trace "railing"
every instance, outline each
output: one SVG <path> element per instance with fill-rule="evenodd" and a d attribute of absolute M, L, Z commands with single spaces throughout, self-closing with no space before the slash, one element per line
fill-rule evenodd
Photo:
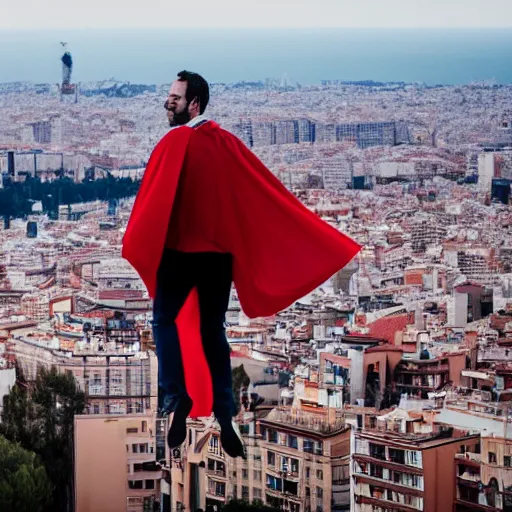
<path fill-rule="evenodd" d="M 474 482 L 479 482 L 481 479 L 480 475 L 473 474 L 471 473 L 466 472 L 461 475 L 457 475 L 460 479 Z"/>
<path fill-rule="evenodd" d="M 226 478 L 226 471 L 224 470 L 218 470 L 206 469 L 206 473 L 210 475 L 218 476 Z"/>
<path fill-rule="evenodd" d="M 457 459 L 461 459 L 470 461 L 478 463 L 481 463 L 481 454 L 479 453 L 465 452 L 467 453 L 459 453 L 455 454 L 455 458 Z"/>

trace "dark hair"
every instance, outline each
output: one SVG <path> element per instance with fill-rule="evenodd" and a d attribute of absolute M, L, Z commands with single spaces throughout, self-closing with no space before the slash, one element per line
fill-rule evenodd
<path fill-rule="evenodd" d="M 178 81 L 183 81 L 187 82 L 186 99 L 188 104 L 189 103 L 197 98 L 200 106 L 200 114 L 203 114 L 209 101 L 209 87 L 207 81 L 200 75 L 196 73 L 184 70 L 177 74 Z"/>

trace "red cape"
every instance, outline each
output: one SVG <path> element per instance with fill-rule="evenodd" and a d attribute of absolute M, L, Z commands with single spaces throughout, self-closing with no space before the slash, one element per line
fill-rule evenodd
<path fill-rule="evenodd" d="M 284 309 L 320 285 L 351 261 L 361 249 L 360 245 L 325 222 L 307 208 L 292 194 L 281 183 L 240 140 L 210 120 L 196 129 L 185 126 L 171 130 L 155 148 L 146 169 L 124 237 L 122 254 L 138 272 L 147 287 L 151 297 L 155 296 L 157 270 L 161 259 L 172 214 L 171 227 L 198 226 L 199 230 L 180 230 L 180 246 L 196 251 L 211 249 L 213 243 L 221 252 L 227 252 L 233 255 L 233 278 L 243 310 L 250 317 L 270 316 Z M 199 319 L 197 293 L 194 289 L 177 319 L 187 390 L 194 403 L 191 416 L 209 416 L 212 406 L 212 391 L 207 364 L 202 349 L 198 325 Z"/>

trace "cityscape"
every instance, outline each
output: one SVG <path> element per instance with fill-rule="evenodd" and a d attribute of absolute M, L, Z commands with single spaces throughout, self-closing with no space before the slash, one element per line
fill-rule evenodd
<path fill-rule="evenodd" d="M 23 459 L 23 485 L 14 476 L 0 485 L 0 509 L 116 512 L 258 510 L 296 512 L 491 512 L 512 511 L 512 212 L 509 205 L 512 179 L 512 86 L 487 81 L 455 86 L 327 79 L 307 87 L 293 82 L 287 74 L 254 82 L 212 83 L 207 116 L 241 139 L 292 193 L 321 218 L 364 247 L 354 260 L 313 292 L 273 317 L 250 319 L 244 314 L 233 286 L 226 321 L 238 422 L 247 450 L 247 460 L 230 458 L 223 450 L 215 417 L 188 418 L 186 442 L 171 451 L 166 444 L 169 419 L 160 412 L 158 366 L 152 330 L 152 302 L 138 274 L 121 255 L 122 240 L 150 153 L 168 129 L 163 106 L 170 84 L 136 84 L 110 79 L 98 82 L 74 82 L 72 53 L 63 41 L 60 62 L 56 58 L 56 83 L 9 82 L 0 84 L 0 460 Z"/>

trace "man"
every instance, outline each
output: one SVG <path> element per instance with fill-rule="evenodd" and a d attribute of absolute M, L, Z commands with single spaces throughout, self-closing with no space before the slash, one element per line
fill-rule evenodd
<path fill-rule="evenodd" d="M 203 115 L 209 100 L 209 85 L 200 75 L 182 70 L 172 85 L 165 105 L 171 130 L 157 145 L 151 156 L 123 239 L 123 255 L 139 273 L 154 300 L 154 329 L 159 365 L 159 384 L 164 394 L 164 407 L 173 415 L 167 441 L 171 448 L 180 445 L 186 438 L 186 417 L 215 414 L 221 428 L 221 443 L 226 453 L 233 457 L 244 456 L 244 448 L 232 419 L 235 409 L 232 391 L 230 353 L 224 330 L 224 321 L 233 280 L 242 308 L 249 317 L 269 316 L 277 313 L 317 287 L 346 265 L 361 250 L 358 244 L 323 221 L 298 201 L 240 140 Z"/>

